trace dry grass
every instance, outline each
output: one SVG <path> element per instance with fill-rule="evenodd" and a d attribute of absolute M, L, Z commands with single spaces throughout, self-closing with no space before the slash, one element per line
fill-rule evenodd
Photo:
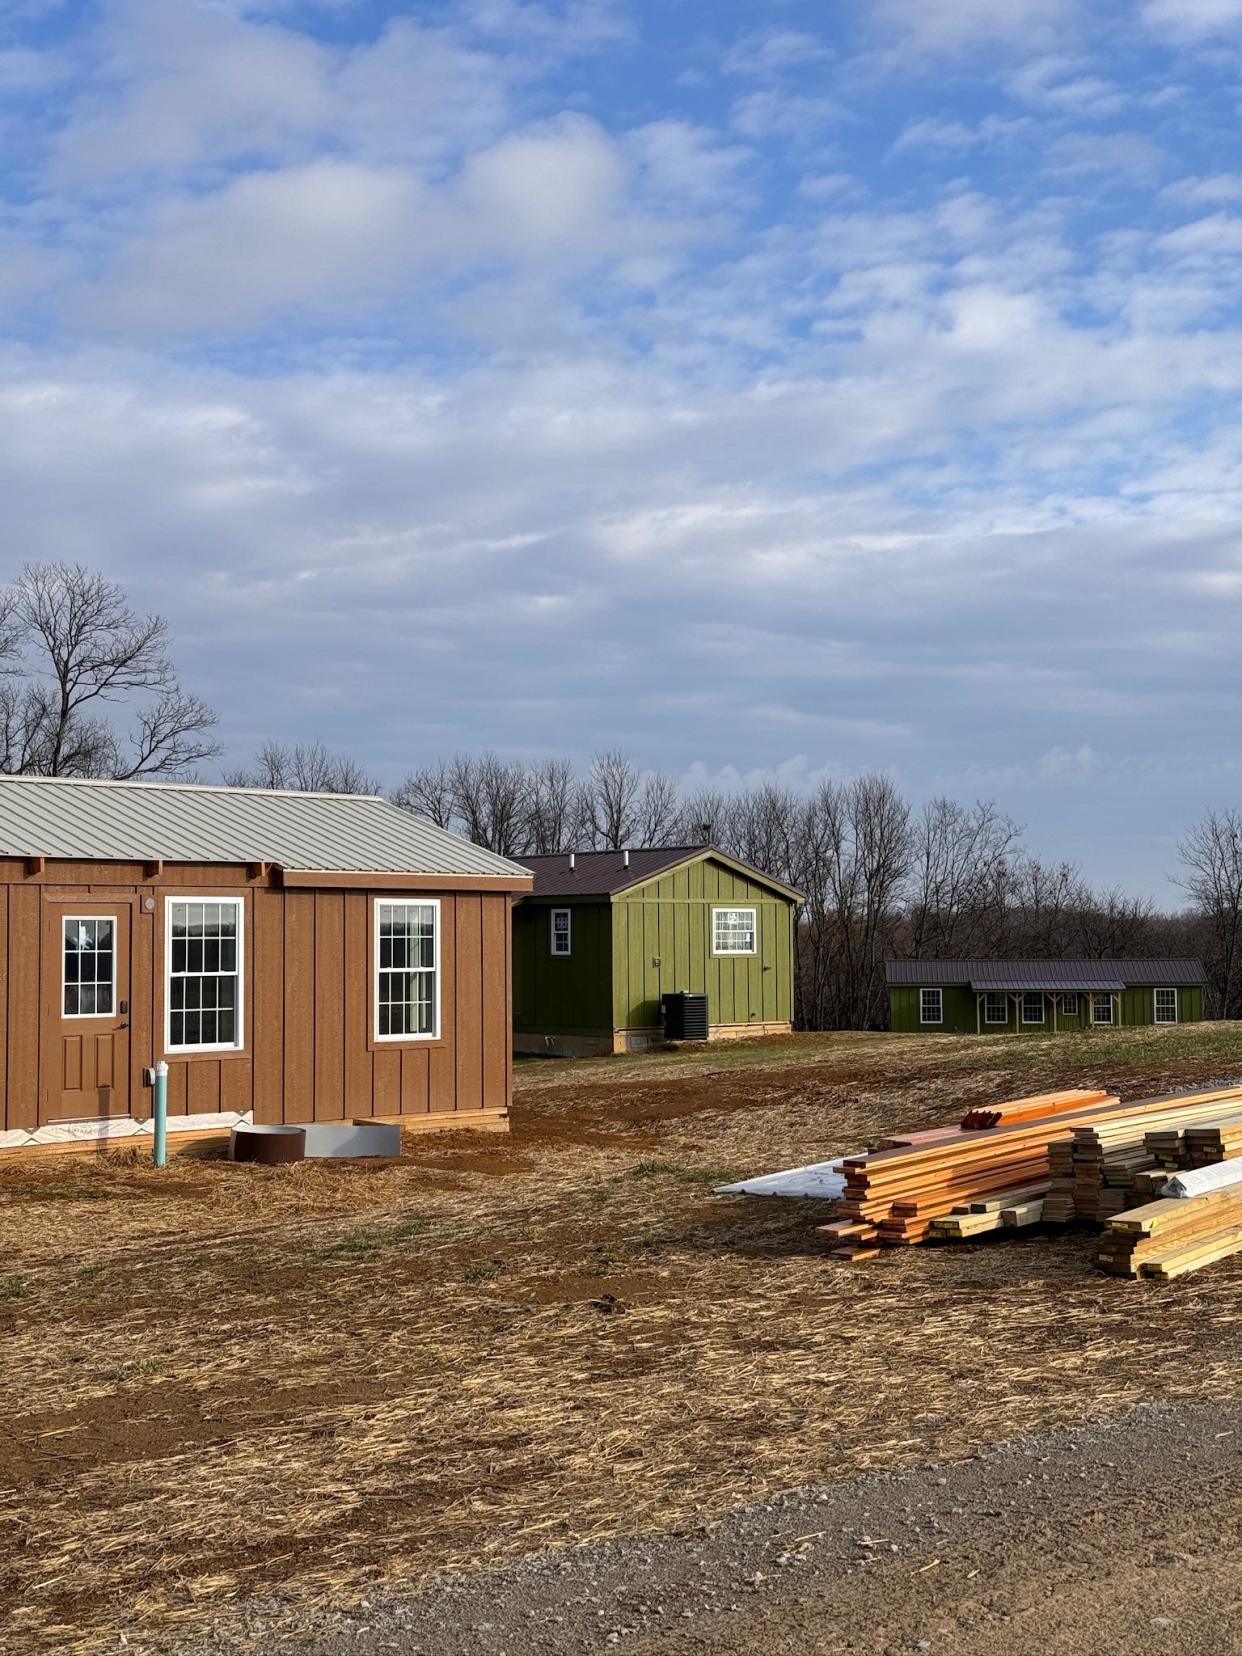
<path fill-rule="evenodd" d="M 399 1165 L 258 1170 L 183 1160 L 163 1175 L 124 1157 L 13 1163 L 0 1170 L 0 1313 L 8 1381 L 0 1460 L 0 1573 L 13 1649 L 100 1650 L 190 1641 L 245 1594 L 276 1594 L 289 1627 L 309 1604 L 347 1602 L 375 1585 L 594 1537 L 684 1527 L 783 1487 L 972 1450 L 1013 1433 L 1121 1410 L 1145 1399 L 1238 1394 L 1238 1261 L 1164 1288 L 1096 1276 L 1087 1238 L 1032 1238 L 896 1253 L 852 1270 L 827 1262 L 809 1227 L 822 1210 L 713 1198 L 717 1179 L 847 1150 L 890 1127 L 952 1119 L 966 1104 L 1035 1085 L 1106 1080 L 1132 1094 L 1242 1070 L 1237 1026 L 1048 1041 L 835 1037 L 595 1064 L 522 1066 L 513 1140 L 413 1140 Z"/>

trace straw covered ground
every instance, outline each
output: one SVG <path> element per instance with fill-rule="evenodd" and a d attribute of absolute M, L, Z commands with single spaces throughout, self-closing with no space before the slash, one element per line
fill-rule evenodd
<path fill-rule="evenodd" d="M 898 1252 L 853 1268 L 828 1261 L 811 1229 L 826 1207 L 715 1198 L 716 1182 L 851 1150 L 888 1130 L 954 1120 L 968 1105 L 1053 1085 L 1105 1083 L 1131 1096 L 1242 1074 L 1242 1025 L 1046 1038 L 805 1037 L 705 1052 L 519 1066 L 512 1137 L 409 1139 L 401 1162 L 260 1170 L 180 1157 L 165 1173 L 127 1156 L 10 1161 L 0 1166 L 0 1328 L 5 1356 L 0 1472 L 0 1648 L 68 1651 L 190 1649 L 208 1628 L 227 1633 L 246 1598 L 273 1600 L 269 1640 L 373 1589 L 591 1538 L 681 1530 L 779 1490 L 881 1467 L 958 1457 L 1015 1434 L 1117 1413 L 1147 1399 L 1230 1398 L 1242 1393 L 1242 1265 L 1233 1260 L 1163 1288 L 1096 1275 L 1088 1236 L 1035 1236 Z"/>

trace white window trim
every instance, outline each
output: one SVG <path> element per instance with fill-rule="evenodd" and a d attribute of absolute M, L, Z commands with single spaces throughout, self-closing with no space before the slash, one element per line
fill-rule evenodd
<path fill-rule="evenodd" d="M 1090 999 L 1090 1016 L 1092 1025 L 1102 1027 L 1115 1027 L 1115 1006 L 1113 994 L 1105 992 L 1092 992 Z M 1107 1019 L 1097 1017 L 1097 995 L 1099 999 L 1108 999 L 1109 1015 Z"/>
<path fill-rule="evenodd" d="M 1178 989 L 1172 986 L 1161 986 L 1153 990 L 1153 1022 L 1162 1026 L 1170 1026 L 1180 1022 L 1180 997 Z M 1160 994 L 1171 994 L 1173 998 L 1173 1016 L 1169 1018 L 1161 1018 L 1160 1013 L 1160 1005 L 1159 998 Z"/>
<path fill-rule="evenodd" d="M 999 1027 L 1007 1025 L 1009 1017 L 1009 1002 L 1007 993 L 997 991 L 984 993 L 984 1020 L 985 1026 Z M 988 1002 L 993 999 L 1000 999 L 1002 1006 L 1001 1015 L 997 1017 L 992 1016 Z"/>
<path fill-rule="evenodd" d="M 1079 1001 L 1081 996 L 1077 994 L 1071 996 L 1063 993 L 1060 999 L 1059 1016 L 1079 1017 L 1080 1013 Z M 1073 998 L 1074 1005 L 1072 1011 L 1067 1007 L 1066 1000 Z"/>
<path fill-rule="evenodd" d="M 439 1041 L 441 1028 L 441 904 L 438 898 L 394 894 L 374 899 L 372 921 L 373 945 L 371 994 L 372 1004 L 372 1033 L 375 1042 L 385 1044 L 409 1044 Z M 426 1033 L 381 1034 L 379 1029 L 380 927 L 380 910 L 382 906 L 419 906 L 433 909 L 434 915 L 432 972 L 434 981 L 433 1030 Z"/>
<path fill-rule="evenodd" d="M 163 1050 L 166 1056 L 174 1058 L 199 1053 L 243 1051 L 245 1043 L 245 1012 L 246 990 L 245 967 L 245 932 L 246 912 L 244 898 L 231 896 L 205 895 L 194 892 L 166 895 L 164 915 L 164 1005 Z M 236 911 L 237 964 L 236 973 L 238 990 L 236 1012 L 236 1039 L 232 1042 L 171 1046 L 170 1041 L 171 1022 L 172 942 L 171 908 L 177 902 L 184 903 L 231 905 Z"/>
<path fill-rule="evenodd" d="M 1041 1026 L 1047 1023 L 1047 998 L 1044 992 L 1028 991 L 1021 994 L 1021 1021 L 1024 1026 Z M 1027 1002 L 1028 996 L 1033 998 L 1038 994 L 1041 1008 L 1039 1017 L 1027 1017 Z"/>
<path fill-rule="evenodd" d="M 563 959 L 572 957 L 572 908 L 556 907 L 550 910 L 549 927 L 549 952 L 552 958 Z M 567 924 L 564 935 L 568 946 L 559 950 L 556 946 L 558 936 L 556 928 L 557 916 L 565 915 Z"/>
<path fill-rule="evenodd" d="M 711 911 L 712 939 L 711 955 L 720 957 L 737 956 L 752 957 L 758 955 L 758 938 L 757 909 L 753 906 L 742 904 L 722 904 L 713 906 Z M 719 913 L 748 913 L 751 917 L 751 925 L 753 944 L 749 949 L 724 949 L 716 946 L 716 918 Z"/>
<path fill-rule="evenodd" d="M 67 914 L 62 916 L 60 943 L 62 978 L 60 1008 L 60 1015 L 64 1020 L 111 1018 L 117 1016 L 117 944 L 119 933 L 117 916 L 110 914 L 86 915 Z M 111 995 L 112 1003 L 111 1010 L 103 1013 L 68 1013 L 64 1012 L 65 992 L 69 986 L 65 973 L 65 927 L 71 923 L 79 923 L 83 921 L 109 921 L 113 929 Z"/>
<path fill-rule="evenodd" d="M 919 992 L 920 996 L 920 1025 L 942 1025 L 944 1021 L 944 996 L 942 988 L 934 987 L 920 988 Z M 924 997 L 928 995 L 936 995 L 937 1013 L 936 1017 L 926 1017 L 925 1012 L 925 1002 Z"/>

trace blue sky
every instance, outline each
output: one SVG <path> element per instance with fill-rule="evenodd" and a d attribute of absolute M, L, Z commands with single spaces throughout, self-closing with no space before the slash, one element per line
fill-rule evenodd
<path fill-rule="evenodd" d="M 1178 836 L 1204 806 L 1238 796 L 1242 332 L 1242 0 L 857 0 L 852 4 L 476 0 L 399 12 L 383 5 L 1 0 L 0 467 L 8 562 L 67 556 L 105 569 L 171 618 L 189 684 L 217 706 L 233 761 L 269 735 L 348 747 L 387 780 L 442 750 L 489 747 L 528 757 L 614 746 L 692 780 L 890 770 L 913 795 L 995 796 L 1043 852 L 1162 896 Z"/>

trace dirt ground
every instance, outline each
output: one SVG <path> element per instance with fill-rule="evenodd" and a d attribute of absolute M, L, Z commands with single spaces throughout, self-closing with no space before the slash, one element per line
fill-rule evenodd
<path fill-rule="evenodd" d="M 812 1230 L 824 1207 L 715 1198 L 716 1182 L 850 1150 L 887 1130 L 953 1120 L 967 1105 L 1055 1084 L 1106 1083 L 1130 1096 L 1242 1074 L 1242 1027 L 1222 1026 L 1053 1038 L 817 1037 L 630 1059 L 520 1065 L 511 1138 L 410 1139 L 399 1163 L 262 1170 L 185 1158 L 162 1174 L 123 1154 L 0 1165 L 0 1318 L 5 1380 L 0 1456 L 0 1650 L 192 1650 L 208 1637 L 231 1649 L 276 1649 L 369 1596 L 574 1546 L 676 1534 L 807 1486 L 975 1456 L 985 1446 L 1155 1404 L 1242 1398 L 1237 1261 L 1163 1287 L 1098 1277 L 1083 1234 L 897 1252 L 853 1269 L 829 1262 Z"/>

